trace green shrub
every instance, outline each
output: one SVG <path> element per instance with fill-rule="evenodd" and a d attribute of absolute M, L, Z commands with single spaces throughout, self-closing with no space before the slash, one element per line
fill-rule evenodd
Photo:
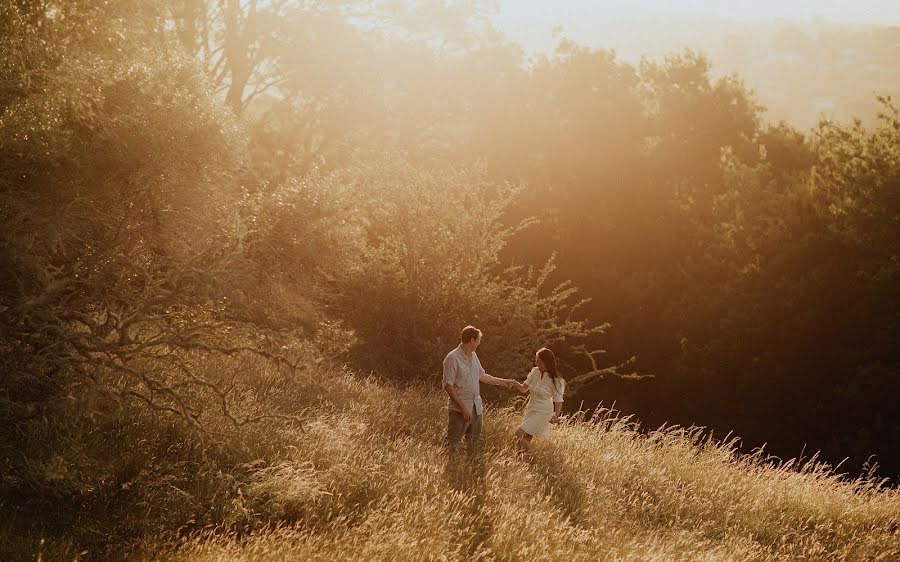
<path fill-rule="evenodd" d="M 522 229 L 535 224 L 529 220 L 515 227 L 504 226 L 505 212 L 520 190 L 517 186 L 489 184 L 479 169 L 424 170 L 397 163 L 381 163 L 340 172 L 341 181 L 351 185 L 365 229 L 366 245 L 359 261 L 337 280 L 336 308 L 360 340 L 353 353 L 360 365 L 399 380 L 423 380 L 438 371 L 444 355 L 458 344 L 459 331 L 469 323 L 481 328 L 485 335 L 481 353 L 488 371 L 507 376 L 527 371 L 537 347 L 583 338 L 597 331 L 576 316 L 580 302 L 572 300 L 576 289 L 567 283 L 547 288 L 547 279 L 553 269 L 552 259 L 539 271 L 502 265 L 501 252 L 509 239 Z"/>

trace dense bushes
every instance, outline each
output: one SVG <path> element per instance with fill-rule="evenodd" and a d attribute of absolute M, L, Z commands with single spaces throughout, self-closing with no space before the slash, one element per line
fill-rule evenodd
<path fill-rule="evenodd" d="M 250 262 L 242 251 L 240 229 L 244 141 L 234 117 L 219 103 L 194 61 L 164 46 L 133 45 L 145 30 L 136 28 L 117 33 L 118 14 L 113 7 L 100 5 L 55 13 L 54 19 L 3 6 L 2 114 L 0 124 L 0 216 L 0 312 L 0 418 L 2 422 L 0 499 L 11 523 L 40 524 L 52 533 L 75 525 L 90 533 L 109 525 L 122 534 L 144 532 L 144 521 L 116 518 L 136 508 L 160 509 L 160 524 L 168 529 L 189 519 L 191 507 L 173 508 L 168 490 L 191 480 L 191 463 L 199 463 L 205 435 L 238 433 L 252 420 L 281 415 L 293 420 L 294 407 L 244 405 L 239 368 L 212 369 L 218 360 L 258 358 L 254 368 L 290 373 L 290 340 L 278 341 L 250 325 L 241 298 Z M 98 25 L 110 35 L 81 42 L 72 39 Z M 63 31 L 67 39 L 45 50 L 44 41 Z"/>
<path fill-rule="evenodd" d="M 879 398 L 897 391 L 898 307 L 896 288 L 899 283 L 895 241 L 900 239 L 897 164 L 899 142 L 896 110 L 887 103 L 880 128 L 869 133 L 857 125 L 821 124 L 808 146 L 813 155 L 812 167 L 804 173 L 785 175 L 766 160 L 752 167 L 728 161 L 724 164 L 726 191 L 717 198 L 702 267 L 719 270 L 705 284 L 698 280 L 690 284 L 699 290 L 673 310 L 683 318 L 696 317 L 697 323 L 683 325 L 687 353 L 677 365 L 686 380 L 703 371 L 721 381 L 722 408 L 730 402 L 742 401 L 748 410 L 736 417 L 723 411 L 715 414 L 719 425 L 730 417 L 762 441 L 778 434 L 796 442 L 812 438 L 836 457 L 851 456 L 851 469 L 858 469 L 866 459 L 864 441 L 884 454 L 880 461 L 896 471 L 896 459 L 890 456 L 900 423 L 889 414 L 891 407 Z M 813 421 L 813 427 L 792 429 L 788 421 L 799 417 Z M 767 413 L 758 421 L 753 408 Z M 862 437 L 858 447 L 848 445 L 858 436 Z M 716 319 L 719 325 L 712 331 L 710 319 Z M 860 429 L 877 435 L 859 436 Z"/>
<path fill-rule="evenodd" d="M 396 163 L 351 170 L 343 179 L 353 184 L 352 197 L 357 200 L 367 242 L 360 261 L 339 277 L 337 303 L 339 314 L 361 339 L 354 355 L 365 365 L 386 376 L 404 379 L 434 378 L 444 355 L 458 343 L 458 333 L 465 324 L 474 323 L 485 332 L 483 352 L 490 372 L 511 374 L 527 370 L 533 353 L 539 346 L 584 338 L 595 331 L 575 315 L 579 306 L 570 299 L 575 291 L 569 284 L 545 287 L 554 263 L 548 261 L 542 270 L 503 267 L 498 256 L 509 238 L 530 223 L 507 226 L 505 211 L 521 188 L 489 184 L 479 170 L 450 169 L 427 172 Z"/>
<path fill-rule="evenodd" d="M 53 401 L 53 395 L 38 380 L 57 387 L 59 396 L 82 394 L 84 387 L 134 398 L 189 416 L 186 394 L 177 388 L 208 384 L 191 376 L 171 351 L 199 346 L 204 348 L 236 346 L 225 323 L 216 322 L 242 272 L 241 256 L 234 251 L 234 231 L 240 193 L 234 177 L 241 164 L 241 139 L 232 116 L 215 100 L 192 61 L 164 50 L 128 51 L 124 57 L 105 58 L 89 50 L 72 50 L 49 62 L 38 52 L 24 62 L 41 68 L 39 86 L 23 89 L 10 98 L 0 122 L 0 150 L 9 164 L 2 169 L 2 247 L 3 381 L 11 401 L 26 404 Z M 21 70 L 7 67 L 10 83 Z M 20 32 L 27 36 L 32 28 L 23 23 Z"/>

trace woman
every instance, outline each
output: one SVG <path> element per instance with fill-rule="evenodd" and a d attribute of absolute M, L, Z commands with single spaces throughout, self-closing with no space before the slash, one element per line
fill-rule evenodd
<path fill-rule="evenodd" d="M 558 416 L 562 406 L 565 381 L 560 375 L 555 356 L 551 350 L 545 347 L 538 350 L 535 357 L 535 366 L 527 376 L 524 384 L 518 383 L 518 391 L 529 394 L 529 398 L 525 409 L 523 421 L 515 433 L 519 450 L 523 452 L 530 451 L 533 437 L 547 437 L 549 433 L 550 423 L 558 421 Z"/>

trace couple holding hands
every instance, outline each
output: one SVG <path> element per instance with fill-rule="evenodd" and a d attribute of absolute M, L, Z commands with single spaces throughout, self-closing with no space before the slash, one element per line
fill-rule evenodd
<path fill-rule="evenodd" d="M 532 438 L 537 437 L 548 437 L 551 422 L 557 421 L 562 404 L 565 382 L 559 372 L 554 354 L 549 348 L 542 348 L 535 354 L 535 365 L 522 384 L 515 380 L 495 377 L 486 373 L 475 352 L 481 341 L 482 331 L 472 326 L 467 326 L 462 330 L 459 346 L 446 355 L 443 364 L 443 388 L 448 396 L 448 425 L 444 448 L 453 449 L 465 437 L 471 448 L 479 441 L 482 427 L 483 405 L 480 393 L 480 383 L 504 386 L 529 395 L 522 422 L 514 434 L 519 450 L 525 452 L 530 451 Z"/>

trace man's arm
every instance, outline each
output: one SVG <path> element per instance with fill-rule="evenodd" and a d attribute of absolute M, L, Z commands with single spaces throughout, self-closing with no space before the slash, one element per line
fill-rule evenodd
<path fill-rule="evenodd" d="M 456 405 L 459 409 L 465 421 L 470 421 L 471 417 L 471 412 L 466 409 L 463 405 L 456 392 L 454 387 L 448 383 L 444 383 L 443 388 L 450 398 Z"/>
<path fill-rule="evenodd" d="M 470 421 L 471 417 L 471 413 L 462 403 L 457 394 L 453 385 L 456 376 L 457 368 L 456 362 L 448 355 L 445 359 L 443 365 L 443 382 L 442 387 L 452 401 L 457 406 L 466 422 Z"/>
<path fill-rule="evenodd" d="M 508 388 L 512 387 L 515 383 L 515 381 L 508 379 L 495 377 L 484 372 L 479 378 L 480 382 L 488 384 L 495 385 L 504 386 Z"/>

